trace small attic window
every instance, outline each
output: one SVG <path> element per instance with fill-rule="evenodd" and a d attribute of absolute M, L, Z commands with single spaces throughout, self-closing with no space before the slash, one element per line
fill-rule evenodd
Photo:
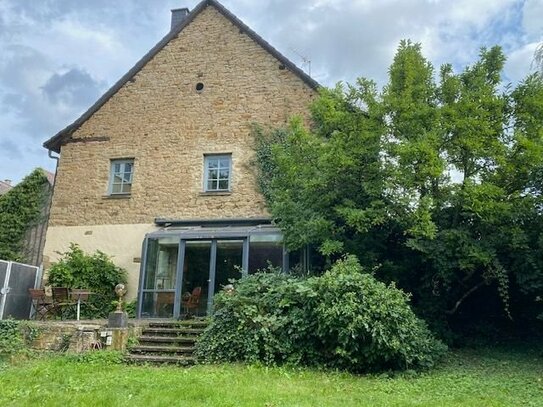
<path fill-rule="evenodd" d="M 199 82 L 197 83 L 195 88 L 197 92 L 202 92 L 204 88 L 204 84 L 201 82 Z"/>

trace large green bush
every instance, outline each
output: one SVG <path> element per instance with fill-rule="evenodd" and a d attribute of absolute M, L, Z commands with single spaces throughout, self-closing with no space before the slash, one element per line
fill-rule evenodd
<path fill-rule="evenodd" d="M 87 289 L 94 293 L 89 297 L 89 301 L 82 305 L 82 311 L 81 316 L 84 318 L 102 318 L 107 317 L 108 313 L 114 309 L 114 302 L 116 299 L 114 289 L 117 283 L 127 283 L 127 274 L 125 270 L 115 265 L 111 259 L 103 252 L 97 251 L 93 254 L 87 254 L 76 244 L 71 243 L 69 251 L 62 253 L 61 259 L 50 268 L 48 276 L 48 284 L 55 287 L 63 287 L 83 289 Z"/>
<path fill-rule="evenodd" d="M 430 368 L 447 348 L 433 337 L 423 321 L 417 318 L 410 308 L 408 295 L 392 285 L 388 286 L 376 280 L 372 275 L 365 273 L 355 257 L 351 256 L 336 263 L 331 270 L 319 277 L 302 278 L 276 273 L 257 273 L 239 281 L 233 293 L 221 292 L 216 297 L 216 311 L 209 327 L 198 342 L 197 351 L 198 357 L 209 362 L 233 361 L 260 362 L 267 364 L 289 363 L 342 369 L 358 372 L 373 371 L 385 369 Z"/>
<path fill-rule="evenodd" d="M 313 280 L 313 288 L 318 294 L 318 301 L 312 313 L 317 321 L 317 335 L 321 342 L 321 355 L 326 365 L 343 368 L 360 367 L 367 369 L 390 367 L 394 368 L 431 367 L 439 356 L 444 352 L 445 346 L 433 337 L 425 323 L 415 315 L 409 305 L 409 296 L 404 292 L 396 288 L 394 284 L 387 285 L 378 281 L 371 275 L 364 272 L 355 257 L 352 256 L 336 263 L 332 269 L 321 277 Z"/>
<path fill-rule="evenodd" d="M 282 363 L 311 363 L 313 346 L 308 346 L 307 341 L 315 330 L 314 321 L 308 318 L 306 302 L 314 293 L 306 280 L 271 271 L 267 273 L 258 273 L 241 280 L 236 286 L 234 293 L 221 292 L 215 296 L 215 312 L 209 328 L 202 336 L 198 343 L 197 351 L 200 358 L 211 362 L 229 361 L 262 362 L 267 364 Z"/>

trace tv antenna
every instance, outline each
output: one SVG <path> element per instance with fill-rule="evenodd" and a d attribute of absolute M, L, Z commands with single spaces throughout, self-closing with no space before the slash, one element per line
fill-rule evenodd
<path fill-rule="evenodd" d="M 293 47 L 290 47 L 291 52 L 292 51 L 301 58 L 303 63 L 302 66 L 302 67 L 307 66 L 308 75 L 311 76 L 311 61 L 308 56 L 306 56 Z"/>

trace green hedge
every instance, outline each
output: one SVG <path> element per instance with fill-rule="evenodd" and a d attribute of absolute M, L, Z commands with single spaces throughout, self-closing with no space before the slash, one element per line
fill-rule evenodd
<path fill-rule="evenodd" d="M 376 371 L 386 369 L 428 368 L 433 366 L 446 350 L 446 346 L 433 337 L 424 322 L 416 317 L 410 308 L 408 295 L 391 285 L 387 286 L 363 271 L 355 256 L 350 256 L 336 263 L 331 270 L 319 277 L 301 278 L 278 273 L 258 273 L 238 282 L 233 293 L 221 292 L 216 297 L 216 310 L 211 323 L 197 344 L 197 354 L 200 359 L 209 362 L 261 362 L 267 364 L 292 364 L 333 368 L 358 372 Z"/>

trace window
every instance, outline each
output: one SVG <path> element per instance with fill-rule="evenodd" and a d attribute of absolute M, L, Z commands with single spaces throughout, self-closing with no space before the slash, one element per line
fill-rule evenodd
<path fill-rule="evenodd" d="M 134 163 L 134 159 L 124 159 L 122 160 L 112 160 L 111 163 L 109 190 L 109 195 L 124 194 L 131 194 L 131 189 L 133 177 Z"/>
<path fill-rule="evenodd" d="M 211 192 L 230 191 L 231 187 L 230 183 L 231 177 L 231 155 L 205 155 L 205 167 L 204 192 Z"/>
<path fill-rule="evenodd" d="M 272 234 L 266 235 L 257 234 L 249 236 L 249 267 L 248 272 L 253 273 L 265 269 L 269 266 L 283 268 L 283 248 L 282 235 L 278 234 Z"/>

